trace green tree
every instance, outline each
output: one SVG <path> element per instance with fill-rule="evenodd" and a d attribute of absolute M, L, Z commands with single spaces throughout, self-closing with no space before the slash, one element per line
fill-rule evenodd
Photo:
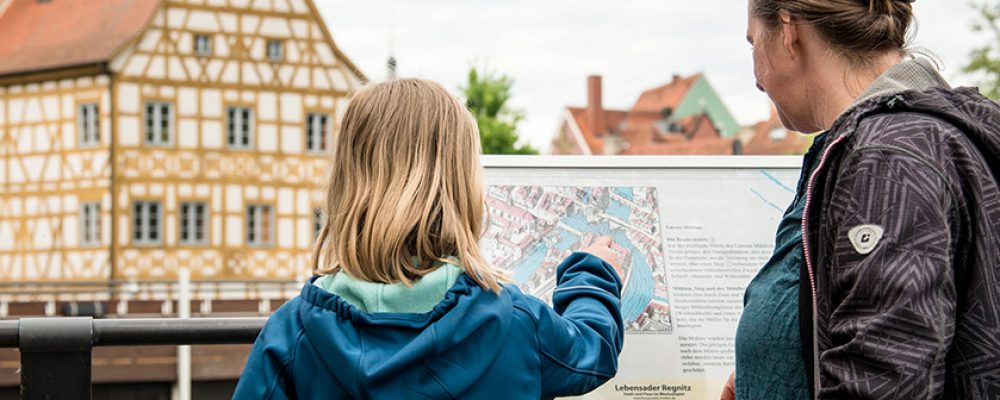
<path fill-rule="evenodd" d="M 511 109 L 507 103 L 511 96 L 511 88 L 514 82 L 507 76 L 499 76 L 489 71 L 481 71 L 474 67 L 469 70 L 466 86 L 461 88 L 466 100 L 466 105 L 475 117 L 480 131 L 480 139 L 484 154 L 538 154 L 537 150 L 526 144 L 518 146 L 517 124 L 523 119 L 523 114 L 518 110 Z"/>
<path fill-rule="evenodd" d="M 979 12 L 981 20 L 974 21 L 973 31 L 984 33 L 990 36 L 986 44 L 972 52 L 972 58 L 970 62 L 963 70 L 967 73 L 978 73 L 984 75 L 979 87 L 986 96 L 996 101 L 1000 101 L 1000 3 L 985 2 L 972 4 Z"/>

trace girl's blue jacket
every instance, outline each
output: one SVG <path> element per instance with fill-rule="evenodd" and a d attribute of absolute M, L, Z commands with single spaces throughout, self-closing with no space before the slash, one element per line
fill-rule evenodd
<path fill-rule="evenodd" d="M 288 302 L 272 315 L 255 343 L 234 395 L 235 399 L 537 399 L 587 393 L 616 375 L 624 330 L 620 307 L 621 279 L 612 267 L 595 256 L 577 251 L 559 265 L 552 307 L 508 284 L 497 294 L 481 288 L 463 273 L 434 310 L 423 314 L 362 312 L 339 297 L 312 284 L 305 285 L 300 296 Z"/>

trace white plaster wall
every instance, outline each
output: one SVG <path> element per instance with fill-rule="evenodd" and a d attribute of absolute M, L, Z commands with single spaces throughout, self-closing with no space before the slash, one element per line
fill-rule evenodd
<path fill-rule="evenodd" d="M 295 13 L 308 13 L 309 9 L 308 5 L 302 0 L 289 0 L 290 5 L 291 3 L 292 8 Z"/>
<path fill-rule="evenodd" d="M 295 233 L 293 229 L 293 220 L 289 218 L 279 218 L 277 234 L 277 245 L 282 248 L 292 248 L 294 243 Z"/>
<path fill-rule="evenodd" d="M 244 62 L 246 63 L 241 63 L 243 71 L 242 76 L 244 84 L 256 86 L 261 84 L 260 74 L 258 74 L 254 64 L 249 62 Z"/>
<path fill-rule="evenodd" d="M 214 32 L 219 30 L 218 24 L 214 16 L 214 13 L 205 11 L 196 10 L 191 12 L 188 18 L 188 22 L 187 27 L 194 30 Z"/>
<path fill-rule="evenodd" d="M 265 17 L 261 26 L 260 33 L 265 36 L 280 37 L 290 37 L 291 32 L 285 19 L 281 18 L 281 19 L 273 17 Z"/>
<path fill-rule="evenodd" d="M 277 116 L 277 105 L 275 93 L 271 92 L 261 92 L 257 99 L 257 114 L 259 121 L 274 121 Z"/>
<path fill-rule="evenodd" d="M 8 114 L 10 119 L 9 124 L 18 124 L 22 122 L 22 115 L 24 111 L 25 102 L 24 102 L 23 98 L 14 98 L 8 100 Z M 11 94 L 16 94 L 16 91 L 12 91 Z"/>
<path fill-rule="evenodd" d="M 281 131 L 281 151 L 284 153 L 299 153 L 303 152 L 304 140 L 304 134 L 301 127 L 294 127 L 284 126 Z"/>
<path fill-rule="evenodd" d="M 226 212 L 240 213 L 242 216 L 243 200 L 243 195 L 240 185 L 231 184 L 226 186 Z"/>
<path fill-rule="evenodd" d="M 166 77 L 165 72 L 165 66 L 164 57 L 160 56 L 152 56 L 147 72 L 147 76 L 153 78 L 162 79 Z"/>
<path fill-rule="evenodd" d="M 257 28 L 258 24 L 261 22 L 261 18 L 257 16 L 253 15 L 241 15 L 241 26 L 243 34 L 253 34 Z"/>
<path fill-rule="evenodd" d="M 202 101 L 200 107 L 202 115 L 206 117 L 217 118 L 222 116 L 222 100 L 220 91 L 216 89 L 205 89 L 201 91 L 202 95 Z"/>
<path fill-rule="evenodd" d="M 198 97 L 196 88 L 185 87 L 178 89 L 178 102 L 177 107 L 178 115 L 183 117 L 192 116 L 196 116 L 198 113 Z"/>
<path fill-rule="evenodd" d="M 219 17 L 222 23 L 222 31 L 229 33 L 235 33 L 238 29 L 238 20 L 235 14 L 229 13 L 220 13 Z M 227 1 L 225 0 L 214 0 L 217 1 Z"/>
<path fill-rule="evenodd" d="M 14 231 L 12 222 L 8 220 L 0 219 L 0 251 L 9 251 L 13 250 L 14 246 L 14 240 L 13 240 L 15 232 Z"/>
<path fill-rule="evenodd" d="M 178 128 L 176 131 L 177 135 L 177 145 L 181 148 L 196 149 L 198 146 L 199 137 L 200 133 L 198 129 L 197 119 L 192 119 L 182 118 L 178 124 Z"/>
<path fill-rule="evenodd" d="M 65 247 L 76 247 L 80 245 L 80 227 L 77 222 L 82 220 L 80 215 L 76 215 L 74 216 L 64 216 L 62 222 L 62 241 Z"/>
<path fill-rule="evenodd" d="M 293 189 L 289 188 L 280 188 L 278 192 L 277 209 L 279 214 L 286 215 L 293 214 L 295 210 L 295 194 Z"/>
<path fill-rule="evenodd" d="M 121 145 L 126 146 L 139 146 L 141 135 L 140 128 L 141 124 L 140 123 L 139 117 L 133 116 L 121 116 L 119 119 L 119 130 L 116 134 Z"/>
<path fill-rule="evenodd" d="M 118 86 L 118 106 L 120 112 L 129 113 L 138 113 L 140 108 L 139 101 L 139 89 L 136 84 L 128 83 L 123 83 Z"/>
<path fill-rule="evenodd" d="M 126 64 L 124 71 L 125 75 L 138 76 L 143 76 L 144 69 L 149 61 L 149 56 L 141 54 L 134 54 Z"/>
<path fill-rule="evenodd" d="M 43 121 L 42 110 L 39 103 L 36 98 L 32 98 L 27 101 L 26 108 L 24 116 L 24 122 L 31 123 Z"/>
<path fill-rule="evenodd" d="M 233 216 L 226 216 L 226 245 L 232 247 L 243 246 L 243 220 L 241 217 Z"/>
<path fill-rule="evenodd" d="M 283 93 L 280 98 L 281 106 L 281 111 L 282 121 L 286 123 L 301 123 L 303 120 L 302 98 L 300 94 L 292 93 Z"/>
<path fill-rule="evenodd" d="M 243 193 L 243 197 L 246 201 L 251 202 L 260 200 L 260 190 L 258 186 L 252 185 L 247 185 L 243 187 L 244 191 Z"/>
<path fill-rule="evenodd" d="M 278 135 L 276 126 L 271 124 L 259 124 L 257 127 L 257 142 L 258 150 L 262 152 L 275 152 L 278 150 L 277 145 L 277 139 Z"/>
<path fill-rule="evenodd" d="M 218 149 L 222 147 L 223 141 L 222 123 L 218 121 L 202 121 L 201 133 L 202 137 L 202 147 L 206 149 Z"/>
<path fill-rule="evenodd" d="M 297 221 L 297 247 L 301 249 L 306 249 L 311 248 L 313 241 L 313 231 L 311 219 L 305 218 L 299 218 Z"/>
<path fill-rule="evenodd" d="M 174 29 L 178 29 L 183 28 L 183 24 L 184 20 L 188 13 L 187 11 L 182 9 L 176 8 L 168 8 L 167 11 L 167 23 L 170 28 Z"/>
<path fill-rule="evenodd" d="M 189 79 L 189 78 L 180 58 L 178 57 L 172 56 L 168 58 L 169 62 L 169 79 L 176 81 L 183 81 Z M 190 79 L 196 78 L 194 75 Z"/>

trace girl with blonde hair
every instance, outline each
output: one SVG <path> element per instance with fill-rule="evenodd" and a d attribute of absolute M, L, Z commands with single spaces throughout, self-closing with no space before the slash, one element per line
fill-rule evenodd
<path fill-rule="evenodd" d="M 485 219 L 485 196 L 478 130 L 470 113 L 439 84 L 419 79 L 400 79 L 363 88 L 351 98 L 335 142 L 326 205 L 327 220 L 317 239 L 313 261 L 316 275 L 297 297 L 276 310 L 256 341 L 233 398 L 242 399 L 354 399 L 544 398 L 587 393 L 615 375 L 624 336 L 620 307 L 621 280 L 614 269 L 618 262 L 607 237 L 570 256 L 557 268 L 557 286 L 552 297 L 555 309 L 503 282 L 503 275 L 486 263 L 477 246 Z"/>

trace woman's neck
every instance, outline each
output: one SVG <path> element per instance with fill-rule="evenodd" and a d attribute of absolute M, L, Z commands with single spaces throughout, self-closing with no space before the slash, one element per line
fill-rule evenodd
<path fill-rule="evenodd" d="M 851 106 L 858 98 L 876 79 L 893 66 L 902 61 L 901 56 L 895 52 L 890 52 L 878 57 L 865 67 L 859 68 L 838 55 L 831 55 L 820 62 L 816 75 L 811 80 L 814 84 L 810 96 L 814 107 L 813 114 L 816 119 L 817 131 L 824 131 L 830 129 L 839 116 Z"/>

